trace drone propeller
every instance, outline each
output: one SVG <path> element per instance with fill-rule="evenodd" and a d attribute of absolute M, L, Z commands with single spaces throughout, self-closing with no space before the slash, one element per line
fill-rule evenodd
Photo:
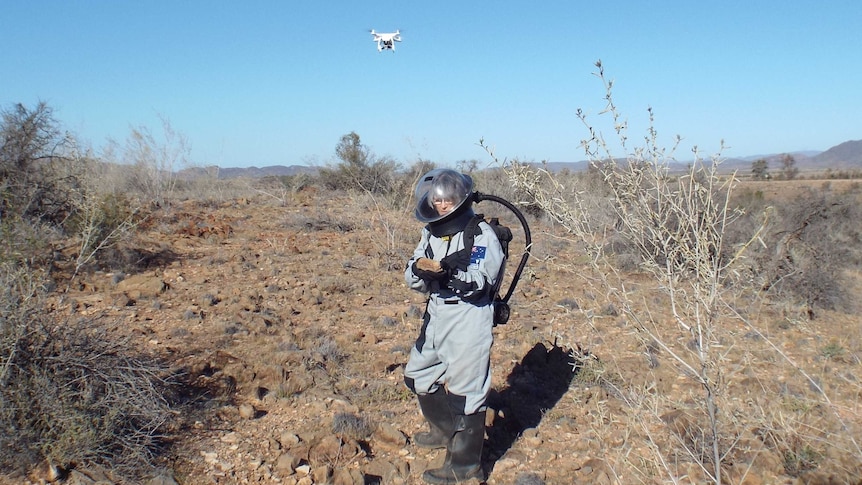
<path fill-rule="evenodd" d="M 372 34 L 378 34 L 378 35 L 382 34 L 387 35 L 385 34 L 399 35 L 404 33 L 405 31 L 402 29 L 396 29 L 393 31 L 378 31 L 375 29 L 366 29 L 366 32 L 368 32 Z"/>

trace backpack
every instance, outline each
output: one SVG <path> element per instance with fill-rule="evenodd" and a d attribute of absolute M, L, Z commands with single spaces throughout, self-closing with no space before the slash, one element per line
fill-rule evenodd
<path fill-rule="evenodd" d="M 500 289 L 502 285 L 505 268 L 509 255 L 509 244 L 513 239 L 512 231 L 507 227 L 500 224 L 499 219 L 495 217 L 485 221 L 484 214 L 476 214 L 468 223 L 464 230 L 464 248 L 471 248 L 476 235 L 481 234 L 482 230 L 478 225 L 482 222 L 486 222 L 493 230 L 503 249 L 504 259 L 495 283 L 490 289 L 490 294 L 492 298 L 494 307 L 494 326 L 501 325 L 507 323 L 511 312 L 508 303 L 508 299 L 517 281 L 514 280 L 506 298 L 500 297 Z"/>

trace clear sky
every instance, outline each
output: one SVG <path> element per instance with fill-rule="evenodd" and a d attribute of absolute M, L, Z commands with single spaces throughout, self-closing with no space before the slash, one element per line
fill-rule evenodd
<path fill-rule="evenodd" d="M 629 139 L 641 141 L 646 133 L 648 107 L 653 107 L 660 144 L 671 146 L 675 134 L 685 139 L 677 159 L 689 159 L 691 144 L 710 155 L 725 141 L 727 158 L 827 148 L 848 140 L 862 139 L 862 4 L 859 0 L 627 1 L 439 1 L 430 2 L 146 0 L 0 0 L 0 105 L 48 103 L 61 125 L 99 152 L 109 140 L 125 141 L 132 127 L 148 127 L 155 135 L 162 132 L 161 118 L 189 139 L 194 164 L 228 167 L 331 164 L 339 137 L 354 130 L 376 156 L 388 156 L 408 166 L 421 157 L 445 165 L 464 159 L 490 160 L 477 141 L 484 139 L 501 159 L 576 161 L 586 158 L 578 145 L 587 132 L 575 114 L 579 107 L 602 129 L 603 86 L 595 76 L 595 60 L 602 59 L 607 76 L 615 81 L 614 100 L 629 122 Z M 395 52 L 378 52 L 368 30 L 403 32 Z"/>

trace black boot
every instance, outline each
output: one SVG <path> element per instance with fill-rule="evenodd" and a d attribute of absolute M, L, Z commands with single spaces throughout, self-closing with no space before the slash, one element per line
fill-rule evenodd
<path fill-rule="evenodd" d="M 417 433 L 413 439 L 414 443 L 419 447 L 435 449 L 436 448 L 446 448 L 454 432 L 455 425 L 453 416 L 450 410 L 445 390 L 441 387 L 434 392 L 424 395 L 417 395 L 418 401 L 422 412 L 430 427 L 430 431 Z"/>
<path fill-rule="evenodd" d="M 448 446 L 445 461 L 441 468 L 427 470 L 423 474 L 423 478 L 427 483 L 436 484 L 453 484 L 473 478 L 484 480 L 484 474 L 481 464 L 481 457 L 484 440 L 485 412 L 480 412 L 470 415 L 456 416 L 456 431 Z"/>

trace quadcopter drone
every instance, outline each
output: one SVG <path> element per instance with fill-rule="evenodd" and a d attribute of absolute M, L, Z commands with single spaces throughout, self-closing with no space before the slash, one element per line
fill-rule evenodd
<path fill-rule="evenodd" d="M 370 32 L 373 37 L 373 41 L 377 42 L 377 51 L 390 50 L 395 51 L 394 42 L 401 42 L 400 30 L 397 30 L 393 33 L 379 33 L 372 29 Z"/>

